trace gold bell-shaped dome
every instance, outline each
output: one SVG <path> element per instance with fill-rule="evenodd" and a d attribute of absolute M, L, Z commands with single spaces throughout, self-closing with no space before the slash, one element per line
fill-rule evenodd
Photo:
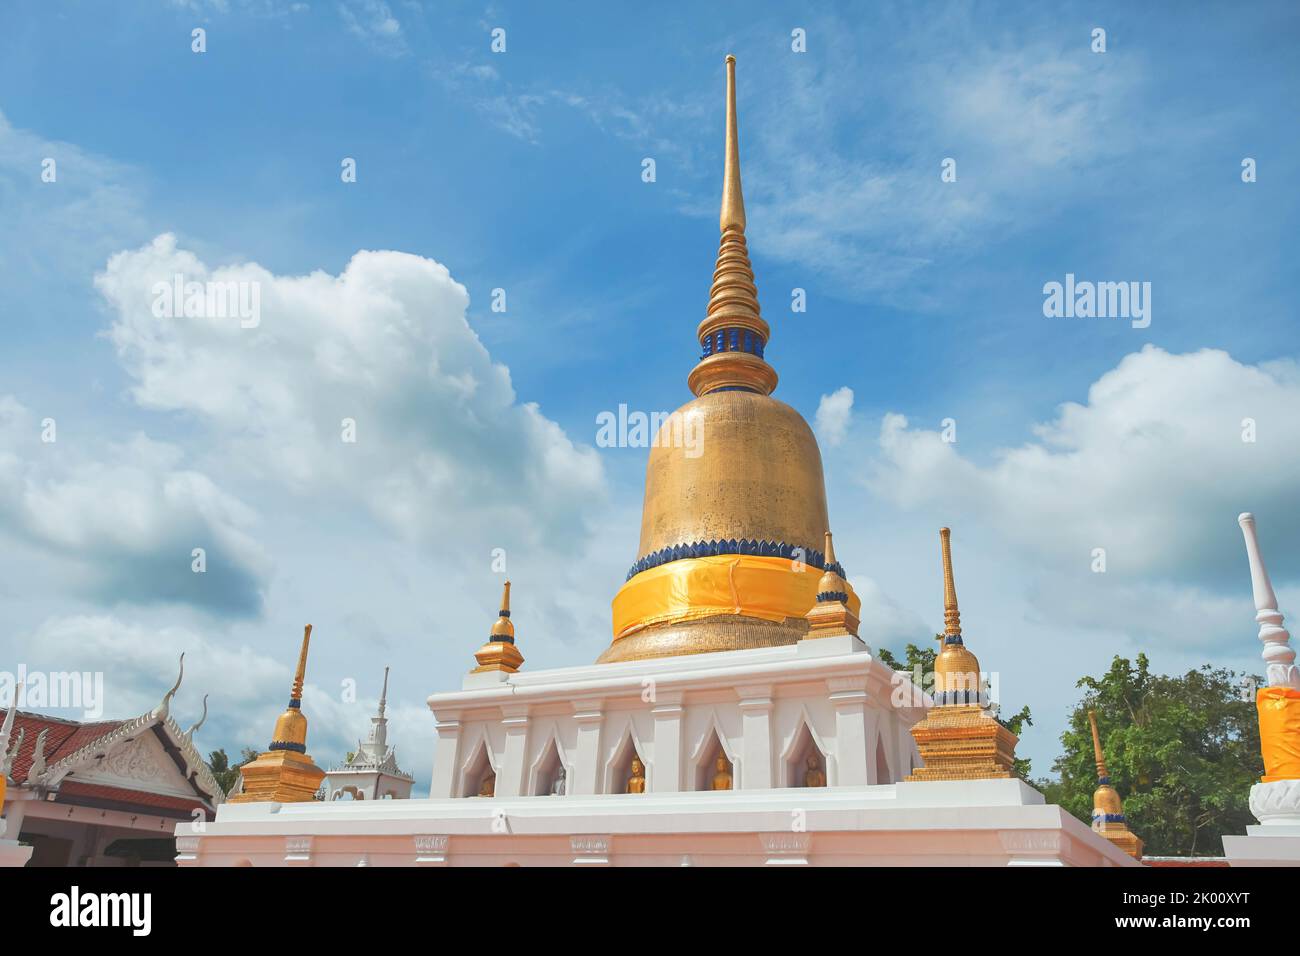
<path fill-rule="evenodd" d="M 720 223 L 721 241 L 706 315 L 696 331 L 703 354 L 687 380 L 696 398 L 668 417 L 654 438 L 649 456 L 639 550 L 627 581 L 613 601 L 614 641 L 599 660 L 605 662 L 795 643 L 808 632 L 805 615 L 814 604 L 824 556 L 820 548 L 828 523 L 821 456 L 812 430 L 797 410 L 771 397 L 778 376 L 763 356 L 770 332 L 761 315 L 745 240 L 735 101 L 735 57 L 727 56 L 726 162 Z M 849 605 L 856 614 L 860 602 L 849 588 Z"/>

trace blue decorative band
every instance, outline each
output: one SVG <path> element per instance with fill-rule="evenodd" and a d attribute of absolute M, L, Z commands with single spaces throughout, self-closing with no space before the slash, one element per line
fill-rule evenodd
<path fill-rule="evenodd" d="M 1108 776 L 1099 776 L 1098 781 L 1099 785 L 1110 785 L 1110 780 Z"/>
<path fill-rule="evenodd" d="M 781 542 L 745 539 L 703 541 L 664 548 L 644 556 L 635 563 L 626 575 L 626 581 L 644 571 L 678 560 L 720 555 L 744 555 L 786 558 L 792 561 L 801 561 L 810 567 L 834 572 L 842 577 L 848 577 L 839 561 L 826 566 L 824 553 L 816 549 L 799 547 Z"/>
<path fill-rule="evenodd" d="M 279 741 L 272 741 L 268 749 L 271 751 L 291 751 L 305 754 L 306 751 L 305 744 L 299 743 Z"/>
<path fill-rule="evenodd" d="M 946 645 L 965 645 L 960 634 L 955 635 L 946 635 L 943 643 Z"/>
<path fill-rule="evenodd" d="M 741 351 L 763 359 L 765 344 L 762 336 L 749 329 L 735 327 L 714 331 L 699 341 L 702 347 L 701 359 L 706 358 L 716 353 Z"/>
<path fill-rule="evenodd" d="M 1100 813 L 1094 812 L 1093 817 L 1093 822 L 1120 823 L 1126 822 L 1126 816 L 1123 814 L 1118 814 Z"/>
<path fill-rule="evenodd" d="M 510 610 L 504 609 L 499 611 L 499 616 L 505 618 L 510 618 L 511 614 Z"/>
<path fill-rule="evenodd" d="M 847 604 L 848 600 L 848 593 L 839 591 L 833 591 L 831 592 L 821 592 L 817 594 L 816 599 L 818 603 L 823 603 L 839 601 Z"/>
<path fill-rule="evenodd" d="M 513 645 L 515 643 L 513 637 L 506 635 L 501 635 L 489 634 L 488 643 L 508 643 Z"/>
<path fill-rule="evenodd" d="M 300 699 L 296 698 L 290 698 L 287 705 L 289 709 L 298 709 L 301 707 L 301 703 Z"/>
<path fill-rule="evenodd" d="M 746 386 L 725 386 L 710 390 L 715 392 L 736 391 L 747 392 L 757 394 L 761 394 L 760 390 Z"/>
<path fill-rule="evenodd" d="M 932 700 L 936 706 L 968 705 L 972 704 L 983 705 L 985 701 L 985 697 L 981 692 L 972 690 L 958 690 L 954 691 L 936 691 L 932 693 Z"/>

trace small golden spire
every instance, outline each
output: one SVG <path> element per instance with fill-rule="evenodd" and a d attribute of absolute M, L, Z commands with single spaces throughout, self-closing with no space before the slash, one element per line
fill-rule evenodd
<path fill-rule="evenodd" d="M 504 583 L 500 609 L 497 620 L 493 624 L 488 641 L 474 654 L 478 665 L 470 672 L 500 671 L 511 673 L 517 672 L 524 659 L 515 646 L 515 630 L 512 621 L 509 601 L 511 584 L 508 580 Z"/>
<path fill-rule="evenodd" d="M 512 643 L 514 642 L 514 626 L 510 619 L 510 605 L 509 600 L 511 584 L 508 580 L 504 582 L 503 593 L 498 618 L 491 630 L 492 639 Z"/>
<path fill-rule="evenodd" d="M 826 531 L 825 537 L 824 572 L 819 580 L 816 602 L 805 616 L 809 623 L 808 639 L 848 634 L 856 636 L 860 620 L 848 606 L 848 586 L 836 567 L 831 531 Z"/>
<path fill-rule="evenodd" d="M 956 594 L 952 563 L 950 538 L 951 533 L 949 528 L 943 526 L 940 530 L 944 585 L 944 604 L 945 634 L 951 636 L 961 636 L 960 617 Z"/>
<path fill-rule="evenodd" d="M 1109 774 L 1104 761 L 1104 757 L 1100 741 L 1095 710 L 1090 709 L 1088 712 L 1094 749 L 1095 762 L 1099 781 L 1108 781 Z"/>
<path fill-rule="evenodd" d="M 287 708 L 277 719 L 268 750 L 241 768 L 242 787 L 240 794 L 231 798 L 231 802 L 303 802 L 313 800 L 325 774 L 314 762 L 306 750 L 308 724 L 301 707 L 306 664 L 312 625 L 308 623 L 305 627 Z"/>
<path fill-rule="evenodd" d="M 719 220 L 721 239 L 706 315 L 696 331 L 704 354 L 690 374 L 688 383 L 696 397 L 726 387 L 768 395 L 777 387 L 777 374 L 762 357 L 771 331 L 762 318 L 745 238 L 746 223 L 740 169 L 735 79 L 735 56 L 726 57 L 727 84 L 724 180 Z"/>
<path fill-rule="evenodd" d="M 1121 797 L 1110 781 L 1100 740 L 1095 710 L 1090 709 L 1088 713 L 1094 750 L 1094 756 L 1098 778 L 1098 786 L 1094 792 L 1092 829 L 1113 843 L 1122 850 L 1137 859 L 1141 859 L 1144 843 L 1129 827 L 1123 809 Z"/>
<path fill-rule="evenodd" d="M 291 689 L 290 700 L 301 702 L 311 631 L 312 633 L 312 624 L 306 624 L 294 679 Z"/>

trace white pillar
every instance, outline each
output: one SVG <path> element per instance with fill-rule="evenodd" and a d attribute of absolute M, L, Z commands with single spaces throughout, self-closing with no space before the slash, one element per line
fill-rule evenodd
<path fill-rule="evenodd" d="M 866 706 L 867 700 L 866 675 L 827 679 L 827 684 L 835 714 L 835 742 L 833 748 L 834 763 L 832 772 L 828 774 L 828 784 L 832 786 L 861 786 L 869 783 L 868 758 L 868 735 L 866 731 Z"/>
<path fill-rule="evenodd" d="M 450 798 L 458 796 L 456 788 L 457 776 L 460 760 L 460 742 L 462 726 L 458 714 L 435 715 L 435 725 L 437 734 L 430 791 L 430 798 Z"/>
<path fill-rule="evenodd" d="M 530 723 L 526 704 L 502 707 L 503 718 L 501 724 L 505 733 L 505 742 L 503 755 L 495 786 L 495 795 L 503 797 L 514 797 L 523 795 L 527 784 L 527 751 Z"/>
<path fill-rule="evenodd" d="M 577 730 L 577 740 L 568 793 L 579 795 L 598 794 L 601 771 L 600 748 L 604 716 L 602 700 L 574 702 L 574 707 Z"/>
<path fill-rule="evenodd" d="M 738 687 L 737 692 L 740 698 L 739 707 L 742 717 L 741 766 L 741 790 L 772 789 L 774 777 L 771 714 L 773 706 L 771 684 Z"/>
<path fill-rule="evenodd" d="M 682 693 L 659 694 L 651 710 L 654 725 L 652 770 L 649 781 L 652 792 L 679 792 L 683 791 L 682 718 L 683 714 Z"/>

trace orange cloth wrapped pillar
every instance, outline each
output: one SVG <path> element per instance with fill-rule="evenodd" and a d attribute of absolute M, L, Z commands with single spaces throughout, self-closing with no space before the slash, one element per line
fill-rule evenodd
<path fill-rule="evenodd" d="M 622 586 L 612 601 L 613 629 L 615 640 L 651 625 L 693 620 L 716 615 L 737 614 L 778 622 L 804 616 L 815 603 L 821 569 L 806 564 L 800 571 L 789 558 L 741 555 L 721 555 L 677 560 L 639 573 Z M 860 600 L 849 586 L 847 603 L 855 615 L 860 612 Z"/>
<path fill-rule="evenodd" d="M 1261 782 L 1268 783 L 1283 780 L 1300 780 L 1300 691 L 1286 687 L 1266 687 L 1258 690 L 1256 699 L 1265 774 Z"/>

